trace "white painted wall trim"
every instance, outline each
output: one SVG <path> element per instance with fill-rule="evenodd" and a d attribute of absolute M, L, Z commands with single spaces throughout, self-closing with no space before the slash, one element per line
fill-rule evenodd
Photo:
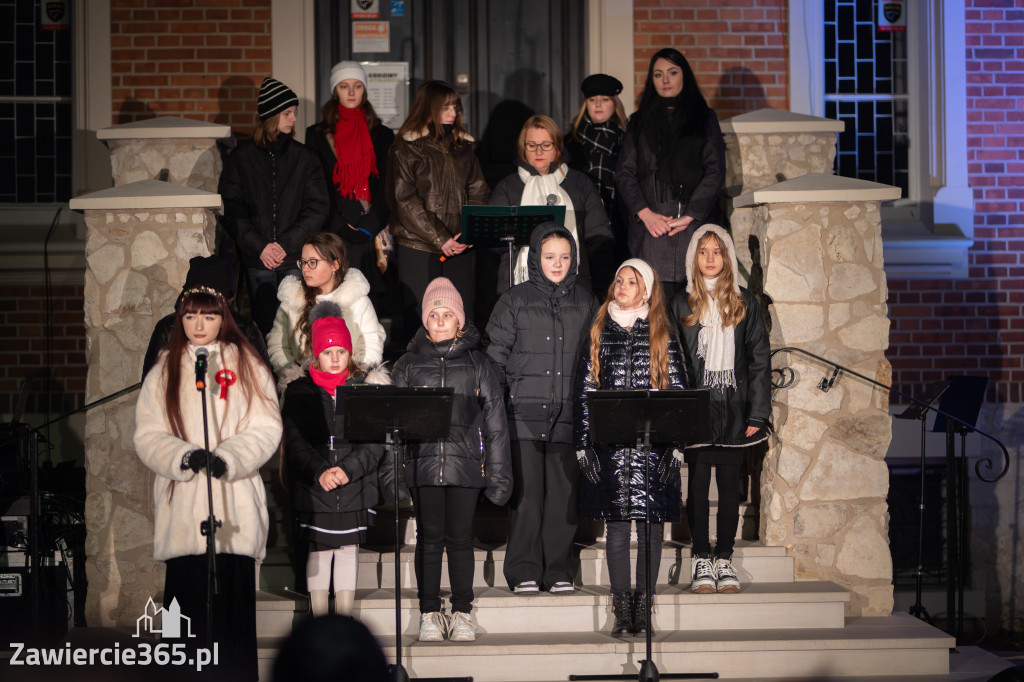
<path fill-rule="evenodd" d="M 295 91 L 300 101 L 295 132 L 296 138 L 302 141 L 307 127 L 317 122 L 319 115 L 319 105 L 316 100 L 316 76 L 315 53 L 316 45 L 314 0 L 271 0 L 271 41 L 272 55 L 271 60 L 272 76 Z"/>
<path fill-rule="evenodd" d="M 635 90 L 634 79 L 633 0 L 588 0 L 587 63 L 587 74 L 604 73 L 613 76 L 622 82 L 623 90 L 620 97 L 628 115 L 634 111 Z"/>
<path fill-rule="evenodd" d="M 789 92 L 790 110 L 795 113 L 807 114 L 819 117 L 824 117 L 823 34 L 822 30 L 824 15 L 823 7 L 820 0 L 790 0 L 789 7 L 788 39 L 789 45 Z"/>

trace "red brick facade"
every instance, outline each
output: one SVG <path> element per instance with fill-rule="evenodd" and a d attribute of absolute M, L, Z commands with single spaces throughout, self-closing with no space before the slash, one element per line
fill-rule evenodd
<path fill-rule="evenodd" d="M 250 134 L 256 122 L 255 105 L 258 85 L 271 70 L 270 0 L 111 0 L 111 58 L 114 123 L 122 123 L 160 116 L 177 116 L 230 125 L 236 133 Z"/>
<path fill-rule="evenodd" d="M 664 47 L 674 47 L 682 52 L 690 63 L 706 98 L 721 120 L 760 108 L 788 109 L 787 0 L 634 0 L 636 96 L 641 96 L 651 54 Z"/>

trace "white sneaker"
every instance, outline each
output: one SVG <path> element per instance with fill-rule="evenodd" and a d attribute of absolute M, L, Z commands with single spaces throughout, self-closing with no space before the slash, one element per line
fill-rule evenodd
<path fill-rule="evenodd" d="M 459 642 L 471 642 L 476 640 L 476 631 L 469 613 L 459 612 L 453 612 L 449 624 L 448 637 L 450 641 Z"/>
<path fill-rule="evenodd" d="M 525 581 L 518 584 L 514 587 L 514 593 L 519 595 L 530 594 L 539 594 L 539 587 L 537 581 Z"/>
<path fill-rule="evenodd" d="M 717 558 L 714 564 L 714 573 L 717 583 L 717 591 L 721 593 L 736 593 L 740 592 L 740 584 L 736 572 L 729 559 Z"/>
<path fill-rule="evenodd" d="M 692 579 L 690 588 L 692 592 L 704 594 L 716 592 L 716 583 L 713 564 L 710 559 L 698 557 L 693 557 L 691 561 L 691 573 Z"/>
<path fill-rule="evenodd" d="M 423 613 L 422 612 L 418 639 L 422 642 L 439 642 L 444 640 L 448 627 L 447 619 L 442 611 L 435 612 Z"/>

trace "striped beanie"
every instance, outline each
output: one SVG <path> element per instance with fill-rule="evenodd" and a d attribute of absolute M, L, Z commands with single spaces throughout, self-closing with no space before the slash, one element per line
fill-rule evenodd
<path fill-rule="evenodd" d="M 270 77 L 265 77 L 260 87 L 257 106 L 259 118 L 264 122 L 284 110 L 292 106 L 297 106 L 299 102 L 296 93 L 279 81 Z"/>

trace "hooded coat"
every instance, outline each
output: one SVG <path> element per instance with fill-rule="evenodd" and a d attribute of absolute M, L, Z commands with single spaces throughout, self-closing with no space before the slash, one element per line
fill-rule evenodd
<path fill-rule="evenodd" d="M 422 326 L 409 344 L 409 351 L 394 364 L 391 381 L 398 387 L 454 387 L 450 433 L 446 440 L 422 441 L 408 446 L 404 469 L 406 486 L 453 486 L 482 489 L 489 500 L 499 506 L 507 502 L 513 489 L 508 428 L 499 379 L 487 356 L 477 349 L 480 341 L 479 331 L 468 322 L 453 340 L 436 343 L 429 340 Z"/>
<path fill-rule="evenodd" d="M 583 513 L 586 518 L 604 520 L 645 520 L 645 511 L 649 506 L 651 522 L 674 522 L 680 520 L 681 480 L 677 476 L 672 483 L 663 483 L 657 474 L 659 464 L 664 457 L 673 457 L 669 448 L 654 446 L 646 463 L 642 451 L 631 445 L 595 444 L 590 443 L 590 420 L 586 393 L 596 389 L 645 389 L 651 387 L 650 370 L 650 332 L 648 318 L 638 319 L 630 330 L 624 329 L 608 315 L 601 335 L 600 360 L 600 386 L 591 378 L 592 364 L 589 345 L 583 351 L 576 381 L 574 437 L 577 450 L 592 448 L 598 459 L 600 470 L 600 483 L 595 485 L 586 480 L 583 487 Z M 686 372 L 681 351 L 674 335 L 670 333 L 668 347 L 669 384 L 671 388 L 687 388 Z M 645 472 L 648 462 L 651 474 L 649 496 L 645 490 Z"/>
<path fill-rule="evenodd" d="M 540 224 L 533 232 L 528 257 L 529 280 L 507 290 L 497 302 L 486 329 L 490 342 L 485 352 L 502 372 L 511 438 L 518 440 L 531 440 L 571 444 L 575 371 L 598 302 L 591 292 L 577 283 L 577 248 L 568 230 L 554 222 Z M 552 283 L 543 273 L 540 262 L 541 243 L 550 234 L 560 235 L 571 244 L 571 262 L 568 273 L 559 284 Z"/>

